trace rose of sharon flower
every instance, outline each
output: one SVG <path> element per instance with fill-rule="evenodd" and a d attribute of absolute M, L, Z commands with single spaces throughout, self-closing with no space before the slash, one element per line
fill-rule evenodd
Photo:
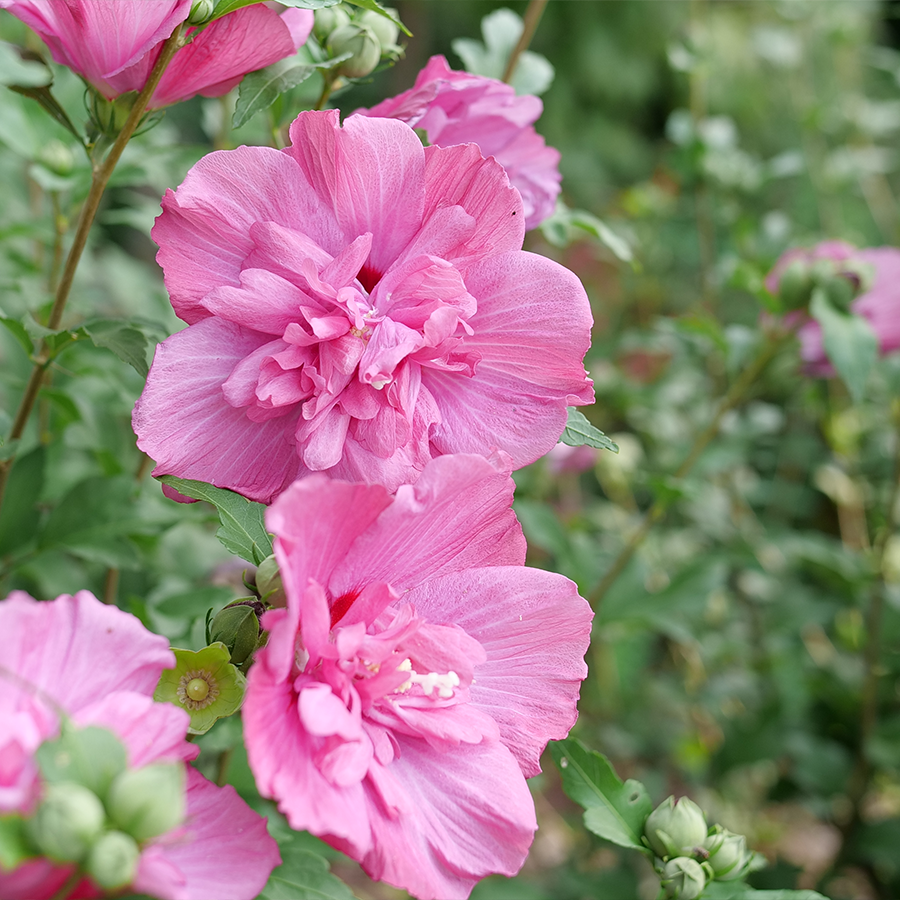
<path fill-rule="evenodd" d="M 881 355 L 900 349 L 900 249 L 888 247 L 858 249 L 848 243 L 840 241 L 825 241 L 810 249 L 796 248 L 789 250 L 780 257 L 766 279 L 766 287 L 773 293 L 777 293 L 781 276 L 791 263 L 797 260 L 810 264 L 820 260 L 830 260 L 836 263 L 861 263 L 870 267 L 873 273 L 872 283 L 851 302 L 850 310 L 868 320 L 878 338 Z M 802 356 L 812 374 L 831 375 L 833 371 L 824 349 L 820 324 L 810 319 L 798 329 Z M 855 273 L 848 268 L 849 277 L 856 279 Z"/>
<path fill-rule="evenodd" d="M 404 888 L 423 900 L 466 898 L 476 881 L 492 873 L 515 874 L 525 859 L 536 826 L 533 803 L 524 779 L 539 773 L 539 757 L 548 739 L 564 738 L 573 724 L 593 613 L 572 582 L 558 574 L 524 567 L 525 539 L 510 507 L 514 487 L 508 465 L 474 455 L 448 455 L 430 462 L 415 485 L 404 485 L 393 498 L 382 486 L 342 482 L 315 475 L 293 484 L 268 510 L 265 524 L 276 535 L 275 548 L 287 597 L 287 608 L 267 612 L 263 623 L 271 635 L 251 668 L 243 713 L 249 761 L 261 793 L 274 798 L 294 829 L 307 829 L 360 862 L 371 876 Z"/>
<path fill-rule="evenodd" d="M 108 99 L 143 89 L 164 42 L 190 13 L 192 0 L 9 0 L 0 0 L 0 8 L 5 8 L 35 30 L 46 43 L 55 61 L 73 69 Z M 192 42 L 179 50 L 168 66 L 147 107 L 153 110 L 184 100 L 198 93 L 208 97 L 221 96 L 235 87 L 245 75 L 293 54 L 306 40 L 314 23 L 311 10 L 289 9 L 280 14 L 258 4 L 229 14 L 204 27 Z"/>
<path fill-rule="evenodd" d="M 474 145 L 423 148 L 411 128 L 399 121 L 352 116 L 340 128 L 337 111 L 301 113 L 290 129 L 293 145 L 282 152 L 260 146 L 212 153 L 194 166 L 177 192 L 168 191 L 153 231 L 175 312 L 191 326 L 161 343 L 133 420 L 139 446 L 159 463 L 154 473 L 206 481 L 267 503 L 299 476 L 322 470 L 336 477 L 384 484 L 390 490 L 415 479 L 432 456 L 456 452 L 508 452 L 518 468 L 550 450 L 566 425 L 566 405 L 591 403 L 594 394 L 581 362 L 590 340 L 591 315 L 585 292 L 575 275 L 548 259 L 520 251 L 524 228 L 521 200 L 497 162 L 483 159 Z"/>
<path fill-rule="evenodd" d="M 541 100 L 532 95 L 517 96 L 512 87 L 495 79 L 450 69 L 445 58 L 437 54 L 419 74 L 413 88 L 368 110 L 358 110 L 363 115 L 397 118 L 416 128 L 424 129 L 431 144 L 444 147 L 471 142 L 477 144 L 485 157 L 492 156 L 505 168 L 512 184 L 522 195 L 527 230 L 532 229 L 553 213 L 556 199 L 560 192 L 559 151 L 547 145 L 532 125 L 544 110 Z"/>
<path fill-rule="evenodd" d="M 152 694 L 162 671 L 175 663 L 166 639 L 148 632 L 134 616 L 100 602 L 87 590 L 49 602 L 38 602 L 19 590 L 0 603 L 0 629 L 4 647 L 0 670 L 0 815 L 33 813 L 41 794 L 41 781 L 34 754 L 41 743 L 59 733 L 61 710 L 79 727 L 96 726 L 114 733 L 126 748 L 129 768 L 139 769 L 152 763 L 171 763 L 193 759 L 199 748 L 185 741 L 189 716 L 171 704 L 153 702 Z M 166 900 L 249 900 L 257 895 L 280 860 L 276 845 L 267 833 L 265 821 L 249 809 L 231 787 L 216 787 L 187 765 L 186 792 L 187 817 L 183 825 L 144 844 L 131 890 Z M 0 896 L 6 900 L 48 900 L 56 897 L 73 872 L 73 866 L 33 857 L 9 872 L 0 867 Z M 65 897 L 93 897 L 105 894 L 86 876 Z"/>

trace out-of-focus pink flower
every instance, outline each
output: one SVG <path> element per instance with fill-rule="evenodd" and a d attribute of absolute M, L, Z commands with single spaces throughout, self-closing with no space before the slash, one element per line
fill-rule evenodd
<path fill-rule="evenodd" d="M 830 260 L 836 263 L 857 262 L 869 265 L 874 274 L 871 284 L 851 302 L 850 310 L 868 320 L 879 341 L 880 354 L 884 355 L 900 348 L 900 249 L 888 247 L 856 249 L 853 245 L 840 241 L 825 241 L 810 249 L 796 248 L 789 250 L 780 257 L 766 279 L 766 286 L 770 292 L 777 293 L 781 276 L 790 264 L 796 260 L 810 264 L 820 260 Z M 824 349 L 820 324 L 810 319 L 799 328 L 798 335 L 801 345 L 801 355 L 812 374 L 827 375 L 834 374 Z M 851 271 L 850 277 L 857 277 Z"/>
<path fill-rule="evenodd" d="M 80 727 L 92 725 L 112 731 L 126 747 L 129 768 L 140 768 L 152 763 L 186 761 L 197 755 L 198 747 L 185 741 L 188 714 L 171 704 L 153 702 L 152 695 L 162 670 L 175 664 L 166 639 L 148 632 L 134 616 L 101 603 L 87 591 L 40 603 L 18 590 L 0 604 L 0 632 L 3 636 L 3 658 L 0 664 L 0 815 L 32 812 L 42 788 L 34 754 L 40 744 L 58 733 L 60 709 Z M 165 900 L 249 900 L 257 895 L 280 858 L 275 843 L 267 834 L 265 821 L 243 803 L 232 788 L 215 786 L 187 766 L 187 818 L 181 826 L 144 844 L 132 889 Z M 8 872 L 0 868 L 0 895 L 6 900 L 50 900 L 70 878 L 73 868 L 37 857 Z M 86 877 L 67 897 L 92 897 L 106 895 Z"/>
<path fill-rule="evenodd" d="M 571 473 L 576 474 L 587 471 L 593 468 L 600 452 L 595 448 L 585 445 L 573 447 L 559 442 L 547 455 L 547 463 L 549 470 L 555 474 Z"/>
<path fill-rule="evenodd" d="M 450 69 L 445 58 L 439 55 L 433 57 L 419 74 L 413 88 L 370 109 L 357 111 L 363 115 L 397 118 L 416 128 L 424 129 L 431 144 L 443 147 L 472 142 L 478 145 L 485 157 L 492 156 L 505 168 L 511 183 L 522 195 L 527 230 L 533 228 L 553 213 L 556 199 L 560 192 L 559 151 L 547 145 L 532 125 L 543 111 L 542 100 L 532 95 L 517 96 L 513 87 L 494 79 Z"/>
<path fill-rule="evenodd" d="M 46 43 L 56 61 L 73 69 L 108 99 L 143 88 L 159 54 L 163 42 L 189 14 L 192 0 L 13 0 L 0 0 L 0 4 L 35 30 Z M 306 40 L 314 22 L 311 10 L 289 9 L 280 14 L 258 4 L 226 15 L 202 30 L 192 42 L 177 52 L 148 104 L 151 110 L 184 100 L 198 93 L 211 97 L 220 96 L 235 87 L 246 73 L 260 69 L 294 53 Z"/>
<path fill-rule="evenodd" d="M 352 116 L 340 128 L 337 110 L 301 113 L 290 129 L 293 145 L 282 152 L 263 147 L 244 147 L 205 156 L 189 173 L 177 192 L 168 191 L 153 232 L 175 312 L 192 326 L 161 343 L 133 420 L 139 446 L 159 463 L 154 473 L 203 480 L 267 503 L 298 477 L 313 471 L 395 487 L 414 481 L 431 456 L 456 452 L 508 451 L 519 468 L 553 447 L 566 422 L 566 405 L 592 403 L 593 391 L 581 362 L 590 342 L 591 308 L 578 278 L 553 261 L 521 251 L 524 227 L 521 200 L 497 162 L 483 159 L 474 144 L 423 149 L 413 130 L 400 121 Z"/>
<path fill-rule="evenodd" d="M 264 624 L 271 634 L 251 671 L 243 713 L 249 760 L 262 794 L 275 798 L 294 829 L 307 829 L 358 860 L 371 876 L 405 888 L 419 898 L 466 898 L 476 881 L 494 872 L 513 875 L 523 863 L 536 826 L 532 801 L 524 779 L 539 773 L 539 755 L 549 739 L 563 738 L 573 724 L 593 613 L 568 578 L 524 566 L 525 542 L 510 506 L 514 489 L 506 459 L 450 454 L 430 462 L 415 485 L 404 485 L 393 498 L 383 487 L 334 481 L 317 474 L 294 484 L 269 509 L 265 524 L 276 535 L 275 550 L 287 596 L 287 608 L 267 613 Z"/>

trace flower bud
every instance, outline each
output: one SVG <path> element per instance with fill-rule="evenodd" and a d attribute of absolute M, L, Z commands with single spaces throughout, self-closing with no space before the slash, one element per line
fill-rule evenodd
<path fill-rule="evenodd" d="M 185 817 L 185 773 L 183 764 L 169 764 L 152 764 L 139 769 L 127 770 L 115 779 L 110 789 L 107 802 L 107 809 L 110 817 L 117 827 L 139 842 L 166 833 L 180 824 Z"/>
<path fill-rule="evenodd" d="M 350 23 L 350 15 L 340 6 L 335 6 L 315 10 L 313 31 L 316 38 L 322 45 L 326 44 L 330 35 L 339 28 Z"/>
<path fill-rule="evenodd" d="M 83 858 L 102 831 L 105 817 L 103 805 L 97 796 L 86 787 L 71 781 L 48 785 L 34 816 L 27 824 L 28 836 L 43 855 L 57 862 L 77 862 Z"/>
<path fill-rule="evenodd" d="M 223 608 L 212 620 L 209 631 L 210 642 L 222 642 L 229 651 L 231 662 L 235 665 L 242 665 L 258 647 L 260 632 L 260 623 L 259 616 L 263 610 L 263 604 L 259 601 L 251 600 L 249 601 L 238 601 Z"/>
<path fill-rule="evenodd" d="M 701 895 L 706 885 L 707 877 L 701 865 L 696 860 L 686 857 L 676 857 L 665 864 L 661 873 L 661 885 L 664 889 L 667 900 L 697 900 Z"/>
<path fill-rule="evenodd" d="M 822 287 L 828 299 L 835 308 L 842 311 L 847 311 L 856 295 L 857 285 L 842 273 L 838 273 L 829 278 L 822 283 Z"/>
<path fill-rule="evenodd" d="M 216 4 L 215 0 L 193 0 L 189 15 L 187 20 L 189 24 L 197 26 L 205 24 L 212 16 L 214 12 Z"/>
<path fill-rule="evenodd" d="M 804 308 L 808 306 L 814 285 L 807 265 L 802 260 L 796 259 L 789 264 L 780 277 L 778 293 L 785 310 L 790 311 Z"/>
<path fill-rule="evenodd" d="M 357 17 L 357 23 L 370 29 L 382 48 L 396 45 L 399 35 L 399 28 L 388 18 L 373 10 L 365 10 Z M 398 13 L 393 9 L 385 8 L 385 12 L 396 18 Z"/>
<path fill-rule="evenodd" d="M 140 855 L 140 848 L 132 837 L 120 831 L 109 831 L 101 836 L 91 849 L 85 864 L 86 872 L 96 884 L 107 891 L 114 891 L 126 887 L 134 880 Z"/>
<path fill-rule="evenodd" d="M 270 555 L 258 566 L 255 578 L 256 589 L 261 599 L 271 606 L 286 606 L 286 597 L 277 561 L 274 555 Z"/>
<path fill-rule="evenodd" d="M 35 160 L 54 174 L 65 177 L 72 173 L 74 166 L 74 157 L 70 148 L 58 140 L 51 140 L 41 148 Z"/>
<path fill-rule="evenodd" d="M 123 94 L 113 100 L 108 100 L 97 91 L 91 87 L 90 92 L 90 115 L 91 121 L 98 133 L 114 137 L 120 133 L 128 118 L 138 93 L 134 91 Z"/>
<path fill-rule="evenodd" d="M 371 73 L 380 61 L 382 52 L 380 43 L 369 28 L 352 23 L 335 30 L 330 36 L 328 43 L 331 54 L 336 57 L 348 52 L 353 56 L 340 64 L 334 71 L 338 74 L 350 78 L 361 78 Z"/>
<path fill-rule="evenodd" d="M 703 845 L 706 839 L 708 829 L 703 811 L 687 797 L 683 797 L 676 801 L 671 795 L 649 815 L 644 826 L 644 834 L 651 848 L 661 858 L 675 857 L 691 854 L 694 848 Z"/>
<path fill-rule="evenodd" d="M 716 826 L 714 831 L 707 839 L 705 846 L 709 853 L 708 862 L 718 880 L 735 880 L 742 877 L 746 872 L 752 855 L 747 849 L 745 837 Z"/>

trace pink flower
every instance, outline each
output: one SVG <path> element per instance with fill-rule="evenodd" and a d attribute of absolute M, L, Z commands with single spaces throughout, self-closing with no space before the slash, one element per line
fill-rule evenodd
<path fill-rule="evenodd" d="M 571 446 L 559 442 L 547 455 L 547 464 L 550 471 L 554 474 L 578 474 L 592 469 L 596 464 L 600 451 L 587 445 Z"/>
<path fill-rule="evenodd" d="M 190 13 L 191 0 L 30 0 L 0 0 L 0 4 L 35 30 L 46 43 L 56 61 L 73 69 L 108 99 L 143 88 L 165 40 Z M 227 93 L 249 72 L 260 69 L 294 53 L 306 40 L 314 22 L 310 10 L 288 9 L 281 15 L 259 5 L 245 8 L 225 16 L 203 29 L 191 43 L 179 50 L 168 67 L 149 104 L 150 109 L 162 108 L 200 93 L 211 98 Z"/>
<path fill-rule="evenodd" d="M 560 192 L 559 151 L 548 146 L 532 125 L 543 111 L 542 101 L 533 95 L 517 96 L 511 86 L 491 78 L 450 69 L 445 58 L 439 55 L 433 57 L 419 74 L 413 88 L 368 110 L 358 110 L 362 115 L 397 118 L 416 128 L 425 129 L 429 143 L 442 147 L 471 142 L 477 144 L 485 157 L 492 156 L 506 169 L 510 182 L 522 195 L 527 230 L 532 229 L 553 213 L 556 199 Z"/>
<path fill-rule="evenodd" d="M 466 898 L 476 881 L 494 872 L 513 875 L 523 863 L 537 823 L 525 778 L 539 773 L 539 756 L 548 739 L 564 738 L 573 723 L 593 613 L 568 578 L 524 566 L 525 539 L 510 507 L 514 486 L 506 467 L 480 456 L 448 455 L 430 462 L 415 485 L 401 487 L 394 498 L 382 487 L 333 481 L 317 474 L 294 484 L 268 510 L 266 525 L 276 535 L 275 549 L 287 595 L 287 609 L 269 612 L 263 622 L 271 635 L 252 668 L 243 712 L 249 760 L 261 792 L 276 799 L 293 828 L 306 829 L 358 860 L 371 876 L 402 887 L 422 898 Z"/>
<path fill-rule="evenodd" d="M 590 340 L 590 308 L 579 279 L 555 262 L 520 251 L 524 228 L 521 200 L 496 161 L 483 159 L 474 145 L 423 149 L 413 130 L 400 121 L 352 116 L 340 128 L 335 111 L 301 113 L 290 129 L 293 145 L 282 152 L 260 146 L 209 154 L 194 167 L 176 193 L 168 191 L 153 233 L 175 312 L 191 326 L 161 343 L 133 420 L 139 446 L 159 463 L 154 473 L 203 480 L 267 503 L 297 477 L 317 471 L 394 488 L 413 481 L 432 456 L 456 452 L 509 452 L 518 468 L 550 450 L 565 426 L 567 405 L 592 402 L 592 389 L 581 362 Z"/>
<path fill-rule="evenodd" d="M 781 275 L 793 261 L 798 260 L 811 264 L 819 260 L 830 260 L 835 262 L 862 263 L 871 267 L 873 274 L 871 284 L 853 300 L 850 307 L 851 311 L 867 319 L 879 340 L 880 352 L 883 356 L 900 348 L 900 249 L 889 247 L 857 249 L 851 244 L 840 241 L 825 241 L 810 249 L 792 248 L 780 257 L 766 279 L 766 287 L 773 293 L 777 293 Z M 799 328 L 798 335 L 801 345 L 801 355 L 812 374 L 831 375 L 833 370 L 824 350 L 820 324 L 810 319 Z M 848 270 L 850 277 L 856 278 L 855 273 Z"/>
<path fill-rule="evenodd" d="M 126 747 L 129 767 L 138 769 L 151 763 L 187 761 L 197 755 L 198 747 L 185 741 L 189 716 L 174 705 L 153 702 L 152 695 L 162 670 L 175 664 L 166 639 L 150 633 L 132 615 L 102 604 L 87 591 L 40 603 L 18 590 L 0 604 L 0 629 L 4 648 L 0 671 L 0 815 L 33 813 L 42 787 L 34 753 L 42 742 L 58 734 L 60 709 L 80 727 L 92 725 L 112 731 Z M 244 804 L 231 787 L 218 788 L 187 766 L 187 819 L 182 826 L 144 844 L 132 890 L 169 900 L 249 900 L 257 895 L 280 858 L 275 843 L 267 834 L 265 821 Z M 0 895 L 6 900 L 50 900 L 68 880 L 74 868 L 37 857 L 8 872 L 0 868 Z M 105 896 L 86 876 L 67 897 Z"/>

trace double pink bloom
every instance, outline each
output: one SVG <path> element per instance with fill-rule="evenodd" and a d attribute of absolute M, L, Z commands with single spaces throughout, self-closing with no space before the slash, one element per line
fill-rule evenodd
<path fill-rule="evenodd" d="M 476 882 L 491 873 L 515 874 L 524 862 L 537 823 L 526 779 L 540 772 L 539 757 L 548 740 L 564 738 L 573 724 L 593 613 L 572 582 L 558 574 L 524 567 L 525 539 L 510 507 L 514 488 L 507 458 L 455 455 L 432 460 L 414 485 L 404 485 L 392 497 L 382 486 L 334 481 L 318 474 L 294 483 L 269 509 L 265 524 L 276 535 L 275 548 L 287 596 L 287 608 L 268 612 L 262 621 L 270 636 L 251 670 L 243 713 L 248 757 L 261 793 L 274 798 L 294 829 L 307 829 L 359 861 L 371 876 L 405 888 L 420 900 L 466 898 Z"/>
<path fill-rule="evenodd" d="M 152 694 L 162 671 L 175 665 L 166 638 L 148 632 L 134 616 L 102 604 L 87 591 L 40 603 L 18 590 L 0 603 L 0 633 L 3 637 L 3 657 L 0 663 L 0 816 L 18 813 L 27 816 L 40 798 L 41 782 L 34 754 L 41 743 L 59 733 L 61 709 L 78 727 L 95 726 L 112 731 L 125 746 L 130 768 L 191 760 L 200 749 L 185 740 L 189 716 L 175 705 L 153 702 Z M 183 825 L 145 844 L 131 890 L 165 900 L 250 900 L 258 895 L 280 858 L 275 842 L 268 836 L 264 820 L 248 808 L 231 787 L 218 788 L 187 765 L 187 819 Z M 73 867 L 33 857 L 11 871 L 0 868 L 0 896 L 5 900 L 47 900 L 56 896 L 71 875 Z M 66 896 L 93 897 L 105 895 L 86 877 Z"/>
<path fill-rule="evenodd" d="M 56 61 L 73 69 L 108 99 L 143 88 L 165 40 L 190 13 L 192 0 L 0 0 L 0 8 L 7 9 L 35 30 L 46 43 Z M 293 54 L 308 38 L 314 19 L 310 10 L 288 9 L 280 15 L 262 5 L 253 5 L 224 16 L 202 30 L 192 42 L 177 52 L 151 99 L 149 109 L 156 109 L 184 100 L 199 93 L 209 97 L 221 96 L 236 86 L 245 75 Z"/>
<path fill-rule="evenodd" d="M 301 113 L 291 128 L 292 145 L 281 152 L 263 146 L 209 154 L 191 170 L 177 192 L 167 191 L 153 234 L 175 312 L 191 326 L 161 343 L 133 420 L 139 446 L 159 463 L 154 473 L 202 480 L 268 503 L 297 478 L 320 470 L 338 478 L 383 484 L 389 491 L 415 480 L 431 458 L 444 453 L 509 453 L 517 469 L 551 450 L 565 426 L 567 405 L 591 403 L 594 395 L 581 361 L 590 343 L 591 314 L 585 291 L 574 274 L 548 259 L 521 251 L 525 224 L 522 201 L 501 166 L 470 144 L 423 148 L 411 127 L 397 120 L 352 116 L 340 127 L 337 111 Z"/>

